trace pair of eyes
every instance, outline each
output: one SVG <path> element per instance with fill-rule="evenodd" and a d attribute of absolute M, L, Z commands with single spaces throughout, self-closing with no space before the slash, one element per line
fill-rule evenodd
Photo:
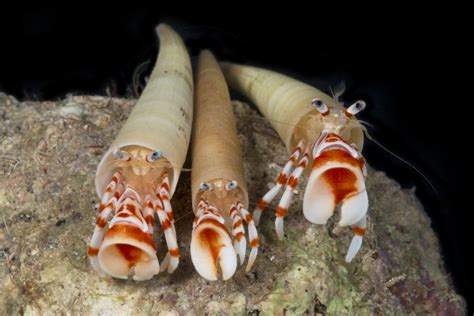
<path fill-rule="evenodd" d="M 200 185 L 200 190 L 203 191 L 213 191 L 214 187 L 214 185 L 210 183 L 204 182 L 203 181 Z M 237 181 L 233 180 L 232 181 L 228 181 L 225 186 L 225 189 L 229 191 L 233 190 L 238 187 Z"/>
<path fill-rule="evenodd" d="M 344 113 L 349 117 L 355 115 L 361 111 L 366 108 L 366 103 L 363 101 L 357 101 L 347 108 L 345 109 Z M 324 102 L 317 98 L 312 99 L 312 104 L 322 115 L 326 115 L 329 114 L 330 109 L 329 108 Z"/>
<path fill-rule="evenodd" d="M 162 154 L 160 150 L 158 148 L 147 155 L 145 159 L 146 159 L 147 162 L 151 163 L 157 161 L 161 158 Z M 118 149 L 113 153 L 117 159 L 127 161 L 131 159 L 130 155 L 125 151 Z"/>

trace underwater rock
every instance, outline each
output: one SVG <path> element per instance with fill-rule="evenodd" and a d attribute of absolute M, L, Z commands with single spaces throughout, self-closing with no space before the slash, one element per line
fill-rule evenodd
<path fill-rule="evenodd" d="M 4 94 L 0 95 L 0 314 L 117 314 L 204 314 L 258 315 L 263 314 L 393 314 L 420 313 L 461 315 L 465 314 L 465 301 L 454 290 L 449 276 L 444 269 L 438 241 L 427 216 L 412 190 L 401 189 L 399 185 L 381 172 L 370 168 L 367 181 L 370 203 L 367 234 L 360 252 L 350 265 L 344 262 L 344 256 L 352 236 L 348 228 L 335 233 L 335 219 L 326 226 L 313 225 L 304 219 L 302 212 L 302 191 L 295 196 L 285 221 L 286 239 L 280 242 L 275 234 L 273 211 L 268 209 L 263 215 L 259 229 L 261 245 L 255 268 L 247 275 L 242 266 L 230 281 L 207 282 L 192 267 L 189 251 L 193 215 L 191 206 L 190 173 L 184 171 L 172 200 L 181 252 L 181 263 L 174 274 L 161 273 L 149 281 L 139 282 L 99 277 L 89 264 L 86 252 L 97 214 L 95 207 L 98 202 L 94 185 L 94 176 L 99 160 L 117 133 L 136 100 L 91 96 L 70 96 L 59 102 L 20 102 Z M 287 153 L 278 136 L 261 116 L 247 104 L 234 102 L 239 135 L 244 156 L 251 206 L 265 193 L 287 158 Z M 158 255 L 161 261 L 166 248 L 163 235 L 158 232 Z M 303 179 L 300 188 L 306 186 Z"/>

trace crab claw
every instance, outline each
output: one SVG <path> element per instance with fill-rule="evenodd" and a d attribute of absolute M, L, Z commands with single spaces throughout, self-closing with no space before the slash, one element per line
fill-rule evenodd
<path fill-rule="evenodd" d="M 191 246 L 191 255 L 192 261 L 198 273 L 207 280 L 213 281 L 218 279 L 218 263 L 222 274 L 222 280 L 228 280 L 233 276 L 237 267 L 237 256 L 233 245 L 231 236 L 225 226 L 218 221 L 211 218 L 205 218 L 195 228 L 192 235 Z"/>
<path fill-rule="evenodd" d="M 340 226 L 345 226 L 352 225 L 362 219 L 366 214 L 368 207 L 368 199 L 367 192 L 364 185 L 363 191 L 359 191 L 358 193 L 348 196 L 343 200 L 341 208 L 341 218 L 338 224 Z"/>
<path fill-rule="evenodd" d="M 116 278 L 127 279 L 129 275 L 133 275 L 133 279 L 138 281 L 150 279 L 154 275 L 159 273 L 160 269 L 152 236 L 139 228 L 133 225 L 122 223 L 118 223 L 110 228 L 105 235 L 104 239 L 98 253 L 98 262 L 102 271 Z"/>
<path fill-rule="evenodd" d="M 347 151 L 340 149 L 329 149 L 314 160 L 313 169 L 310 175 L 304 196 L 303 205 L 303 211 L 304 215 L 310 222 L 318 224 L 325 224 L 329 218 L 333 213 L 335 206 L 342 202 L 341 211 L 341 218 L 339 224 L 341 226 L 353 225 L 364 217 L 368 208 L 368 199 L 364 180 L 363 169 L 359 160 L 351 156 Z"/>

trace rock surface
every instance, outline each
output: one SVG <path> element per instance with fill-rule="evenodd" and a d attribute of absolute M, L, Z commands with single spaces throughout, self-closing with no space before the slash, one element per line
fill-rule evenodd
<path fill-rule="evenodd" d="M 462 315 L 465 310 L 464 300 L 456 294 L 444 269 L 437 238 L 430 226 L 430 222 L 412 190 L 404 190 L 381 172 L 370 169 L 367 181 L 370 203 L 368 231 L 360 253 L 351 264 L 344 263 L 344 255 L 352 237 L 349 228 L 334 234 L 334 219 L 326 227 L 313 225 L 305 220 L 301 211 L 302 193 L 295 196 L 285 223 L 286 238 L 281 243 L 275 236 L 272 211 L 264 213 L 260 226 L 261 246 L 255 269 L 247 275 L 241 266 L 234 278 L 226 282 L 209 282 L 199 277 L 191 263 L 189 249 L 192 221 L 190 194 L 190 172 L 184 172 L 172 201 L 177 221 L 177 228 L 182 256 L 180 265 L 173 275 L 162 273 L 150 280 L 141 283 L 99 277 L 92 269 L 85 254 L 97 215 L 94 176 L 98 162 L 125 120 L 135 100 L 88 96 L 71 96 L 57 102 L 21 102 L 0 93 L 0 314 L 98 314 L 102 315 L 129 314 L 227 314 L 231 315 L 288 314 L 393 314 L 420 313 Z M 269 125 L 248 105 L 235 101 L 239 135 L 244 153 L 251 203 L 255 204 L 275 179 L 287 156 L 284 146 Z M 158 231 L 159 257 L 164 257 L 164 237 Z"/>

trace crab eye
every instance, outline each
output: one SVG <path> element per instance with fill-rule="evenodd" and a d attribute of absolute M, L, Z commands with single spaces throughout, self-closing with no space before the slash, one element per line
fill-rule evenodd
<path fill-rule="evenodd" d="M 212 191 L 213 187 L 211 186 L 213 185 L 206 182 L 202 182 L 200 185 L 200 190 L 203 191 Z"/>
<path fill-rule="evenodd" d="M 321 114 L 326 115 L 329 113 L 329 109 L 327 105 L 324 102 L 317 98 L 315 98 L 312 100 L 312 104 Z"/>
<path fill-rule="evenodd" d="M 363 101 L 358 101 L 354 103 L 345 110 L 346 115 L 350 117 L 356 114 L 365 109 L 366 105 L 367 104 Z"/>
<path fill-rule="evenodd" d="M 161 151 L 157 149 L 157 150 L 154 151 L 150 153 L 147 157 L 147 161 L 149 162 L 153 162 L 159 160 L 161 157 Z"/>
<path fill-rule="evenodd" d="M 236 187 L 237 189 L 237 181 L 233 180 L 231 181 L 229 181 L 226 185 L 226 190 L 230 191 L 235 189 Z"/>
<path fill-rule="evenodd" d="M 118 147 L 112 152 L 112 154 L 115 159 L 119 160 L 126 161 L 130 160 L 130 156 L 127 152 L 122 150 Z"/>

